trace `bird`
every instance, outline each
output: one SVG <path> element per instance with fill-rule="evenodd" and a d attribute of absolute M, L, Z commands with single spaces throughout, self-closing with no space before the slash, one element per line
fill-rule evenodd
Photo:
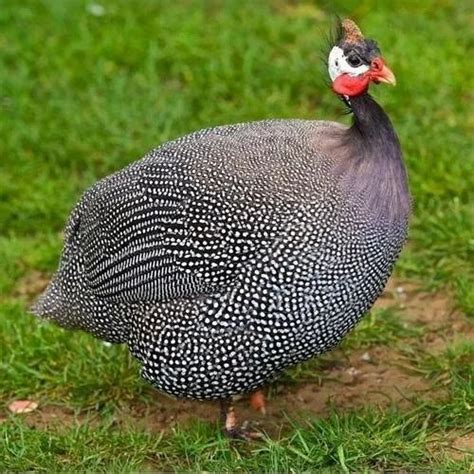
<path fill-rule="evenodd" d="M 257 434 L 238 424 L 232 401 L 237 395 L 251 394 L 253 405 L 264 410 L 261 388 L 285 369 L 334 348 L 361 319 L 382 292 L 406 240 L 412 205 L 400 142 L 388 116 L 368 91 L 372 84 L 397 82 L 375 41 L 365 38 L 354 20 L 341 20 L 327 62 L 332 90 L 352 115 L 352 126 L 324 120 L 272 119 L 206 128 L 168 142 L 87 189 L 71 212 L 64 233 L 64 244 L 57 271 L 32 308 L 34 314 L 68 329 L 82 330 L 110 343 L 125 344 L 141 365 L 141 375 L 158 390 L 179 398 L 220 401 L 224 434 L 233 438 L 251 439 Z"/>

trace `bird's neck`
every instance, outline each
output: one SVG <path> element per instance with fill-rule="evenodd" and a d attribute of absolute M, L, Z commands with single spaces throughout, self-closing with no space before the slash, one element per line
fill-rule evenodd
<path fill-rule="evenodd" d="M 364 188 L 367 199 L 375 207 L 380 206 L 379 210 L 392 218 L 396 215 L 408 215 L 410 204 L 405 167 L 398 138 L 389 118 L 382 108 L 370 95 L 366 94 L 349 99 L 349 104 L 354 116 L 353 125 L 348 129 L 346 138 L 353 148 L 355 160 L 351 160 L 352 176 Z"/>
<path fill-rule="evenodd" d="M 351 128 L 351 132 L 356 139 L 373 149 L 373 157 L 381 156 L 384 160 L 391 159 L 398 161 L 402 161 L 402 156 L 398 138 L 389 118 L 380 105 L 368 94 L 364 94 L 350 99 L 349 104 L 354 116 L 353 124 Z"/>

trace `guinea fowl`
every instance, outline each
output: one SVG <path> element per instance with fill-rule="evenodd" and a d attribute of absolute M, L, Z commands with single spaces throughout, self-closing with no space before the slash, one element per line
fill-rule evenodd
<path fill-rule="evenodd" d="M 234 395 L 255 391 L 283 369 L 333 348 L 352 329 L 381 293 L 405 241 L 410 204 L 406 173 L 397 136 L 387 115 L 368 93 L 370 82 L 395 84 L 395 77 L 387 67 L 375 42 L 364 38 L 356 24 L 347 19 L 342 22 L 339 37 L 329 55 L 328 66 L 334 92 L 340 96 L 355 116 L 351 127 L 328 121 L 298 120 L 269 120 L 204 129 L 160 146 L 135 163 L 103 179 L 86 191 L 71 213 L 65 232 L 65 243 L 57 272 L 32 311 L 67 328 L 84 330 L 111 343 L 125 343 L 142 365 L 141 374 L 155 387 L 176 397 L 222 400 L 226 433 L 233 436 L 252 436 L 237 427 L 231 402 Z"/>

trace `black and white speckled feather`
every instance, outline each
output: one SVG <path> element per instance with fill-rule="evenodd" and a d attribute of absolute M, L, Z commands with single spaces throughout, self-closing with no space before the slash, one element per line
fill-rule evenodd
<path fill-rule="evenodd" d="M 88 190 L 74 209 L 67 226 L 65 246 L 57 274 L 34 308 L 35 313 L 67 327 L 86 330 L 105 340 L 127 344 L 134 355 L 142 362 L 142 375 L 161 390 L 182 397 L 217 399 L 252 390 L 286 367 L 332 348 L 359 320 L 381 292 L 405 240 L 409 203 L 405 173 L 396 137 L 385 114 L 367 95 L 351 103 L 359 120 L 349 129 L 332 122 L 293 120 L 274 120 L 205 129 L 164 145 Z M 370 138 L 363 120 L 370 121 Z"/>

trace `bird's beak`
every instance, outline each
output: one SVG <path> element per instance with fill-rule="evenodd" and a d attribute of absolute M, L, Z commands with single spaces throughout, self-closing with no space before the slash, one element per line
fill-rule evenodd
<path fill-rule="evenodd" d="M 382 58 L 377 58 L 372 61 L 371 66 L 369 72 L 370 78 L 373 82 L 378 83 L 383 82 L 392 85 L 396 85 L 396 80 L 395 76 L 389 67 L 387 66 Z"/>

